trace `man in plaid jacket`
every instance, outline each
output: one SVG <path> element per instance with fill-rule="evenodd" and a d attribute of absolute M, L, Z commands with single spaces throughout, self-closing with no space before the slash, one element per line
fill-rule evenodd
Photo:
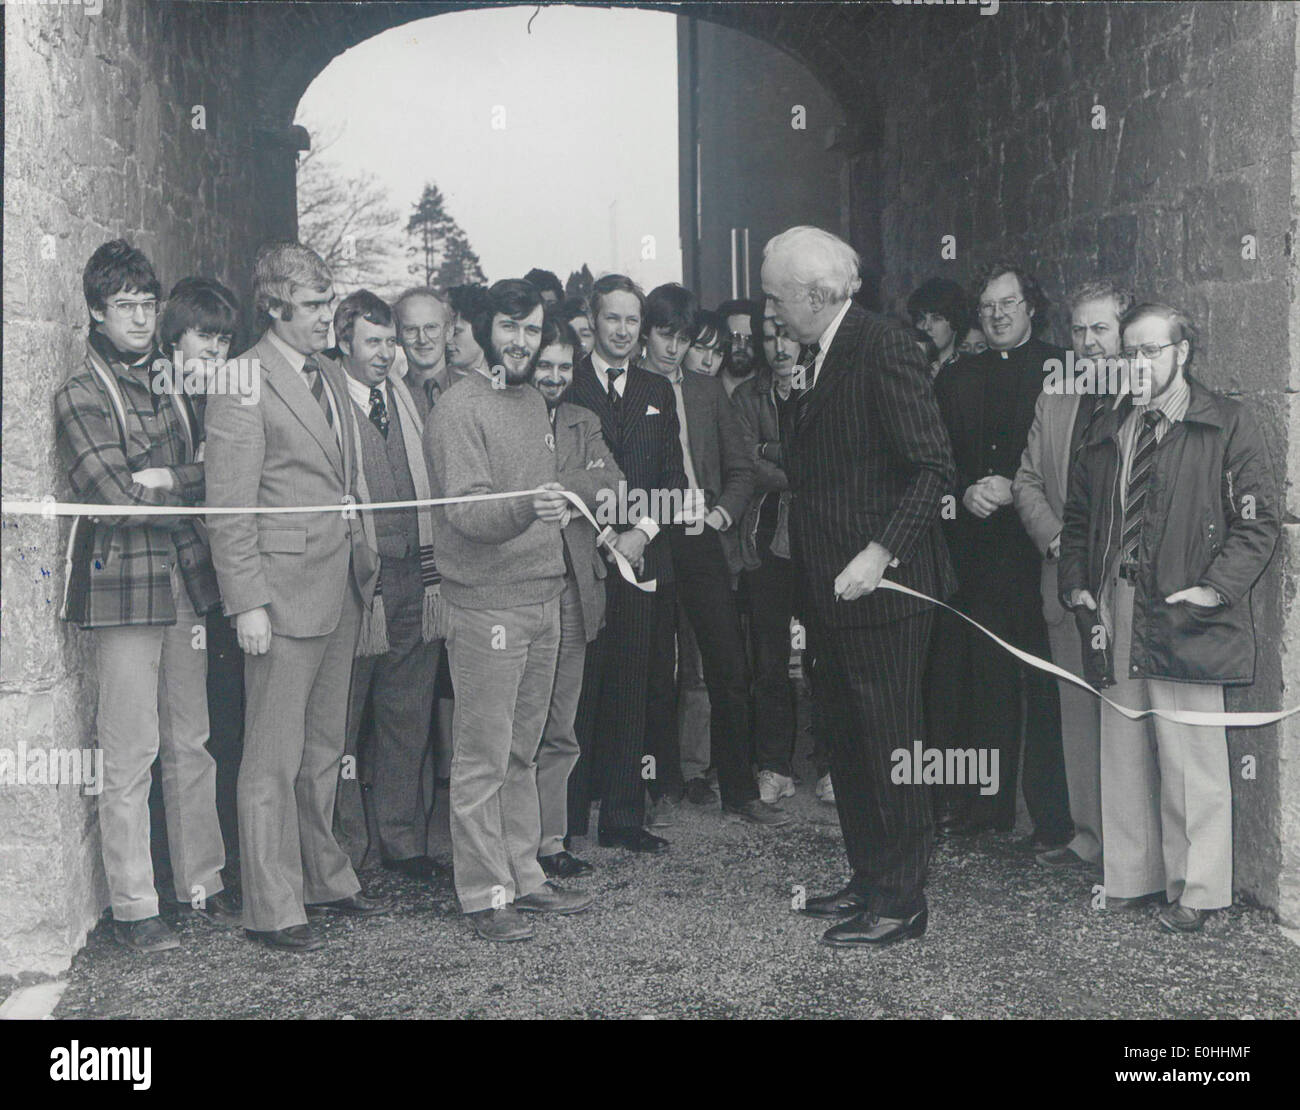
<path fill-rule="evenodd" d="M 202 615 L 220 599 L 210 556 L 193 518 L 173 515 L 115 515 L 110 511 L 76 523 L 68 561 L 62 618 L 94 633 L 99 686 L 98 743 L 104 754 L 104 781 L 98 809 L 104 863 L 118 939 L 134 951 L 151 953 L 178 947 L 177 937 L 160 917 L 151 859 L 148 802 L 153 760 L 160 755 L 176 899 L 223 928 L 239 924 L 233 896 L 223 889 L 224 850 L 215 803 L 215 763 L 207 751 L 206 659 L 201 638 Z M 162 387 L 173 376 L 156 373 L 154 335 L 160 285 L 148 258 L 121 239 L 98 247 L 83 272 L 83 288 L 92 324 L 84 358 L 59 387 L 54 398 L 58 450 L 78 500 L 108 506 L 177 506 L 201 504 L 204 497 L 203 465 L 196 461 L 199 433 L 185 394 Z"/>

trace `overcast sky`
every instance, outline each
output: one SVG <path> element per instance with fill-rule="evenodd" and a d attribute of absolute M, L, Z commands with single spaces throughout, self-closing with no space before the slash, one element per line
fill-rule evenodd
<path fill-rule="evenodd" d="M 325 156 L 349 174 L 366 170 L 378 176 L 406 220 L 426 181 L 435 181 L 447 199 L 449 212 L 464 228 L 490 280 L 521 275 L 535 265 L 556 271 L 562 281 L 586 261 L 596 275 L 613 270 L 629 273 L 646 287 L 681 278 L 678 208 L 676 17 L 668 13 L 567 7 L 542 7 L 526 31 L 534 6 L 456 12 L 414 22 L 373 37 L 335 59 L 312 84 L 299 105 L 298 121 L 340 137 Z M 653 236 L 654 259 L 642 260 L 645 236 Z"/>

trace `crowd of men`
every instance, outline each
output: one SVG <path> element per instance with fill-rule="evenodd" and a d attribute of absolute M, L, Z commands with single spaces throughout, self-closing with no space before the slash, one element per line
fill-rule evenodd
<path fill-rule="evenodd" d="M 241 330 L 242 306 L 219 281 L 186 277 L 166 297 L 148 258 L 121 239 L 100 246 L 82 276 L 91 327 L 84 357 L 55 393 L 57 444 L 77 500 L 110 507 L 71 533 L 62 617 L 94 633 L 99 684 L 98 741 L 106 756 L 99 819 L 116 936 L 134 952 L 159 952 L 180 943 L 160 914 L 150 849 L 150 768 L 158 758 L 175 900 L 210 921 L 291 953 L 320 948 L 317 914 L 385 915 L 392 901 L 364 894 L 357 873 L 368 858 L 421 882 L 440 878 L 429 852 L 429 782 L 447 780 L 455 893 L 480 938 L 528 940 L 534 915 L 582 913 L 594 899 L 574 884 L 594 866 L 572 850 L 598 803 L 597 844 L 636 853 L 663 854 L 685 803 L 769 830 L 790 824 L 800 686 L 790 677 L 793 648 L 810 692 L 816 798 L 837 808 L 851 874 L 841 890 L 805 900 L 804 914 L 833 921 L 822 942 L 868 948 L 923 935 L 929 917 L 923 888 L 936 837 L 1013 829 L 1021 783 L 1038 863 L 1101 878 L 1105 913 L 1155 906 L 1163 929 L 1189 933 L 1232 900 L 1231 786 L 1224 725 L 1186 722 L 1179 712 L 1222 713 L 1224 686 L 1253 682 L 1255 648 L 1249 597 L 1277 542 L 1280 506 L 1269 453 L 1248 406 L 1210 390 L 1188 372 L 1200 340 L 1186 314 L 1099 279 L 1069 296 L 1071 353 L 1040 339 L 1049 301 L 1021 265 L 995 262 L 976 277 L 974 298 L 953 281 L 929 279 L 909 299 L 901 322 L 862 308 L 859 256 L 830 232 L 798 226 L 767 243 L 760 299 L 705 308 L 678 283 L 643 292 L 628 276 L 608 273 L 574 298 L 544 269 L 486 287 L 412 288 L 391 303 L 364 289 L 336 301 L 332 274 L 314 251 L 293 241 L 265 245 L 252 273 L 258 338 L 242 355 L 253 376 L 217 376 Z M 227 889 L 213 739 L 243 730 L 235 795 L 241 896 Z M 912 747 L 992 755 L 993 782 L 896 773 Z M 1165 715 L 1130 718 L 1082 688 L 1047 677 L 938 602 L 946 602 L 1007 642 L 1078 674 L 1121 706 Z M 208 389 L 169 389 L 196 360 Z M 218 666 L 238 696 L 207 698 Z"/>

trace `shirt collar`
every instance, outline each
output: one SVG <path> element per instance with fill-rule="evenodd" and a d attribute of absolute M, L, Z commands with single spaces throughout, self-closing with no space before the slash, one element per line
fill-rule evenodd
<path fill-rule="evenodd" d="M 838 313 L 824 331 L 818 341 L 819 351 L 819 357 L 823 358 L 828 351 L 841 324 L 848 310 L 852 303 L 851 298 L 846 298 L 844 303 Z"/>
<path fill-rule="evenodd" d="M 355 379 L 352 375 L 344 372 L 350 397 L 366 412 L 370 403 L 371 387 Z M 387 405 L 387 397 L 384 401 Z"/>
<path fill-rule="evenodd" d="M 599 353 L 594 350 L 591 355 L 592 365 L 603 387 L 607 390 L 609 382 L 609 371 L 612 365 L 605 360 Z M 621 396 L 625 388 L 627 372 L 631 364 L 631 355 L 622 366 L 613 368 L 625 370 L 615 381 L 615 389 Z"/>
<path fill-rule="evenodd" d="M 1024 339 L 1014 347 L 1009 349 L 1001 349 L 997 352 L 1001 358 L 1005 360 L 1009 358 L 1010 354 L 1027 344 L 1033 337 L 1032 328 L 1026 335 Z"/>
<path fill-rule="evenodd" d="M 288 345 L 272 329 L 267 332 L 268 340 L 286 360 L 294 371 L 301 375 L 307 356 Z"/>
<path fill-rule="evenodd" d="M 1152 410 L 1161 412 L 1171 424 L 1180 422 L 1185 416 L 1190 400 L 1190 388 L 1185 376 L 1180 376 L 1177 382 L 1169 388 L 1162 397 L 1146 406 L 1134 406 L 1140 412 Z"/>

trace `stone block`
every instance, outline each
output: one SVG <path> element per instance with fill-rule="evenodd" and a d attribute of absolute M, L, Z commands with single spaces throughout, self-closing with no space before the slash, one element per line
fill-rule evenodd
<path fill-rule="evenodd" d="M 1193 97 L 1179 90 L 1166 90 L 1139 100 L 1129 107 L 1123 118 L 1123 134 L 1114 168 L 1113 202 L 1118 204 L 1136 201 L 1169 201 L 1175 199 L 1188 182 L 1203 180 L 1208 176 L 1208 157 L 1206 137 L 1209 110 L 1203 97 Z"/>
<path fill-rule="evenodd" d="M 1233 178 L 1219 181 L 1191 191 L 1188 196 L 1185 227 L 1186 239 L 1185 257 L 1187 280 L 1249 281 L 1259 275 L 1260 261 L 1243 259 L 1243 237 L 1249 235 L 1258 240 L 1258 228 L 1254 189 L 1245 181 Z"/>
<path fill-rule="evenodd" d="M 1265 161 L 1289 149 L 1289 130 L 1296 58 L 1293 39 L 1278 30 L 1238 43 L 1215 59 L 1213 69 L 1214 150 L 1213 167 L 1214 173 L 1235 173 L 1242 167 Z"/>
<path fill-rule="evenodd" d="M 1219 388 L 1241 393 L 1278 392 L 1285 388 L 1288 378 L 1286 329 L 1279 324 L 1287 318 L 1289 299 L 1286 281 L 1278 280 L 1227 285 L 1211 285 L 1204 287 L 1209 306 L 1208 320 L 1203 331 L 1203 352 L 1207 367 L 1212 365 Z"/>
<path fill-rule="evenodd" d="M 1138 248 L 1133 281 L 1136 293 L 1143 298 L 1148 295 L 1147 291 L 1161 288 L 1172 282 L 1185 281 L 1184 253 L 1184 214 L 1180 209 L 1142 208 L 1138 216 Z"/>

